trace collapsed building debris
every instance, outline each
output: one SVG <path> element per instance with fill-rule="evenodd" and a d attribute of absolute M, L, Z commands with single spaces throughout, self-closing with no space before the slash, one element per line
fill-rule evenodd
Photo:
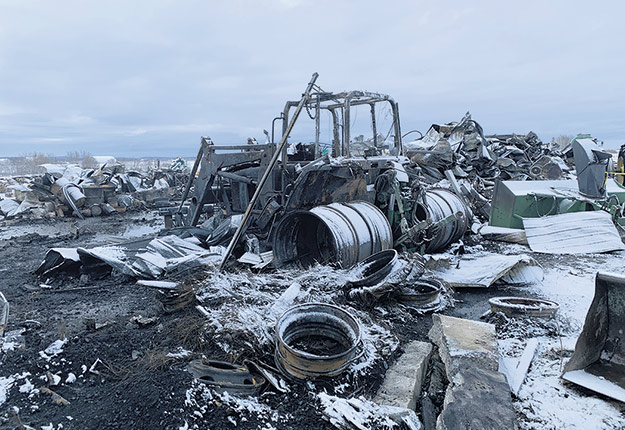
<path fill-rule="evenodd" d="M 553 215 L 536 218 L 523 218 L 523 223 L 527 240 L 532 251 L 537 252 L 556 254 L 586 254 L 616 251 L 625 249 L 624 245 L 610 214 L 602 211 L 594 212 L 576 212 Z"/>
<path fill-rule="evenodd" d="M 436 124 L 432 125 L 426 134 L 417 140 L 405 144 L 406 155 L 423 168 L 427 179 L 433 183 L 444 179 L 444 171 L 452 167 L 455 175 L 462 178 L 480 179 L 484 181 L 509 180 L 558 179 L 570 169 L 561 157 L 564 153 L 553 151 L 541 141 L 535 133 L 529 132 L 525 137 L 514 134 L 485 136 L 482 128 L 468 113 L 458 122 L 453 122 L 442 125 Z"/>
<path fill-rule="evenodd" d="M 476 287 L 487 288 L 498 282 L 514 285 L 525 285 L 543 280 L 543 270 L 537 262 L 526 254 L 516 255 L 463 256 L 453 263 L 449 258 L 431 257 L 426 266 L 438 277 L 444 280 L 455 288 L 467 288 Z"/>
<path fill-rule="evenodd" d="M 59 272 L 82 273 L 87 274 L 96 279 L 109 275 L 113 268 L 126 275 L 138 278 L 156 278 L 165 273 L 190 269 L 204 265 L 213 265 L 217 263 L 223 254 L 223 247 L 211 247 L 207 249 L 199 246 L 191 240 L 186 240 L 174 235 L 169 235 L 158 238 L 127 241 L 119 244 L 92 248 L 51 248 L 46 254 L 44 259 L 34 273 L 46 277 Z"/>
<path fill-rule="evenodd" d="M 493 226 L 506 228 L 523 229 L 523 218 L 539 218 L 550 215 L 557 215 L 570 212 L 583 212 L 605 210 L 614 215 L 620 216 L 615 205 L 618 202 L 625 202 L 625 188 L 620 187 L 616 182 L 611 180 L 606 182 L 607 199 L 592 199 L 582 196 L 577 189 L 577 182 L 573 179 L 563 181 L 502 181 L 496 183 L 492 203 L 492 209 L 489 223 Z M 609 200 L 612 204 L 607 204 Z"/>
<path fill-rule="evenodd" d="M 496 183 L 489 222 L 491 226 L 526 230 L 525 234 L 532 250 L 539 252 L 556 253 L 586 253 L 605 252 L 623 249 L 623 244 L 614 224 L 620 226 L 625 225 L 625 188 L 618 182 L 619 174 L 611 170 L 611 155 L 601 150 L 588 135 L 578 135 L 572 142 L 575 164 L 577 171 L 577 184 L 572 181 L 544 181 L 533 183 L 518 181 L 502 181 Z M 608 181 L 610 175 L 614 176 L 614 180 Z"/>

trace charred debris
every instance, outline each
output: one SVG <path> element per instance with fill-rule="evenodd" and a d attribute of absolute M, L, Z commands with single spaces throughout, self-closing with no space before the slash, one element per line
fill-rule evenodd
<path fill-rule="evenodd" d="M 82 168 L 76 165 L 56 164 L 46 164 L 39 166 L 45 172 L 40 175 L 26 175 L 0 179 L 0 191 L 11 196 L 0 200 L 0 212 L 6 221 L 17 218 L 42 219 L 54 219 L 70 217 L 86 218 L 104 216 L 135 209 L 151 208 L 169 204 L 169 200 L 175 197 L 178 190 L 188 180 L 188 169 L 183 159 L 175 159 L 168 168 L 151 168 L 146 172 L 130 170 L 110 156 L 110 160 L 98 168 Z"/>
<path fill-rule="evenodd" d="M 17 189 L 26 197 L 0 204 L 5 217 L 43 208 L 65 216 L 95 216 L 98 209 L 120 211 L 137 192 L 158 189 L 159 210 L 167 227 L 156 237 L 91 248 L 51 248 L 36 273 L 45 279 L 63 272 L 102 278 L 114 271 L 138 279 L 140 285 L 157 289 L 164 311 L 171 312 L 193 304 L 207 320 L 207 332 L 225 352 L 238 348 L 236 364 L 206 356 L 189 362 L 188 369 L 197 380 L 190 404 L 206 388 L 223 401 L 224 393 L 254 397 L 267 390 L 288 396 L 292 386 L 306 380 L 341 385 L 341 390 L 312 392 L 328 422 L 337 428 L 516 428 L 512 396 L 517 394 L 537 348 L 532 340 L 518 359 L 498 361 L 496 328 L 502 320 L 533 319 L 543 326 L 557 314 L 558 303 L 529 297 L 501 297 L 490 300 L 492 309 L 477 322 L 441 314 L 454 304 L 454 288 L 488 288 L 496 284 L 522 285 L 543 280 L 542 268 L 528 254 L 462 258 L 463 240 L 478 244 L 480 237 L 523 244 L 540 253 L 606 252 L 624 249 L 620 235 L 625 197 L 622 181 L 608 179 L 614 170 L 609 157 L 589 135 L 579 135 L 566 147 L 544 143 L 534 134 L 487 135 L 468 112 L 459 122 L 431 126 L 427 132 L 411 140 L 413 132 L 402 134 L 398 104 L 388 95 L 362 91 L 333 93 L 322 90 L 314 73 L 300 100 L 288 102 L 274 120 L 266 142 L 229 146 L 215 144 L 210 137 L 202 137 L 197 157 L 189 170 L 156 171 L 143 178 L 112 165 L 77 175 L 73 180 L 50 172 Z M 425 339 L 401 347 L 373 309 L 383 304 L 396 308 L 406 319 L 435 313 Z M 583 368 L 591 366 L 595 374 L 610 375 L 599 351 L 606 347 L 622 358 L 614 328 L 602 327 L 605 346 L 594 345 L 590 359 L 577 350 L 565 378 L 595 390 Z M 355 389 L 363 380 L 380 377 L 390 364 L 378 396 L 363 396 Z M 610 282 L 612 290 L 603 288 L 593 303 L 593 312 L 608 307 L 602 300 L 624 283 L 621 279 L 600 275 L 597 282 Z M 207 272 L 204 282 L 190 288 L 184 277 L 200 269 Z M 623 380 L 616 378 L 608 391 L 622 402 Z M 296 129 L 305 129 L 313 139 L 303 142 L 294 138 Z M 589 321 L 577 349 L 588 349 Z M 359 120 L 370 133 L 367 138 L 354 126 Z M 622 300 L 613 314 L 622 316 Z M 571 222 L 579 227 L 570 233 Z"/>

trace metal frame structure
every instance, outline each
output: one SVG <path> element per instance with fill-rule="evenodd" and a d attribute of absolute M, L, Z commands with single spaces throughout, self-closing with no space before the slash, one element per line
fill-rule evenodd
<path fill-rule="evenodd" d="M 351 129 L 350 124 L 351 108 L 360 105 L 369 105 L 370 107 L 374 146 L 378 145 L 377 139 L 376 106 L 381 103 L 388 103 L 392 109 L 395 154 L 402 154 L 402 146 L 398 104 L 389 95 L 362 91 L 355 91 L 335 93 L 324 92 L 320 90 L 311 94 L 306 105 L 307 110 L 315 110 L 315 158 L 320 157 L 319 140 L 321 126 L 320 121 L 320 112 L 325 109 L 332 115 L 333 129 L 332 156 L 336 157 L 341 156 L 352 157 L 350 147 L 351 139 Z M 293 101 L 287 101 L 281 116 L 283 120 L 283 134 L 285 133 L 291 109 L 296 107 L 299 102 Z M 286 157 L 286 148 L 283 156 Z"/>
<path fill-rule="evenodd" d="M 310 161 L 289 161 L 287 150 L 290 133 L 302 108 L 315 112 L 314 160 L 321 156 L 319 141 L 321 132 L 320 112 L 327 111 L 332 115 L 332 156 L 352 158 L 350 116 L 353 106 L 370 105 L 371 123 L 374 146 L 379 146 L 376 119 L 376 108 L 381 104 L 388 104 L 392 112 L 393 148 L 396 155 L 402 154 L 401 133 L 398 104 L 388 95 L 362 91 L 355 91 L 335 93 L 326 92 L 314 84 L 314 79 L 300 101 L 287 101 L 284 109 L 272 122 L 272 142 L 265 144 L 224 146 L 214 144 L 210 137 L 201 137 L 201 145 L 179 207 L 173 213 L 165 214 L 166 218 L 173 215 L 173 227 L 194 226 L 198 224 L 201 214 L 210 210 L 206 205 L 217 204 L 223 207 L 227 215 L 234 213 L 245 213 L 258 184 L 263 183 L 257 198 L 259 207 L 263 208 L 273 199 L 283 206 L 286 202 L 289 185 L 292 181 L 296 164 L 305 165 Z M 276 120 L 282 120 L 282 135 L 279 146 L 273 140 Z M 361 164 L 366 168 L 374 159 L 361 157 Z M 277 162 L 272 162 L 275 157 Z"/>

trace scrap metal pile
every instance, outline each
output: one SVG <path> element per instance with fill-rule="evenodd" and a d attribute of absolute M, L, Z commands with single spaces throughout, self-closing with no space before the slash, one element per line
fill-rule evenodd
<path fill-rule="evenodd" d="M 205 136 L 178 205 L 160 209 L 167 227 L 161 237 L 89 249 L 52 248 L 36 273 L 46 277 L 65 270 L 101 278 L 115 269 L 161 291 L 161 301 L 167 309 L 195 302 L 206 321 L 211 340 L 225 353 L 242 357 L 258 356 L 260 360 L 235 364 L 209 359 L 191 361 L 189 370 L 199 382 L 187 396 L 190 404 L 208 396 L 202 389 L 256 396 L 264 386 L 281 393 L 288 392 L 289 381 L 339 378 L 332 381 L 352 398 L 344 399 L 317 392 L 317 399 L 331 423 L 340 428 L 370 428 L 361 417 L 390 428 L 423 428 L 414 411 L 417 399 L 426 428 L 453 428 L 471 415 L 476 428 L 515 428 L 511 396 L 523 382 L 523 358 L 498 369 L 496 330 L 492 324 L 435 314 L 428 338 L 433 342 L 405 346 L 425 351 L 419 371 L 422 384 L 429 364 L 439 371 L 438 401 L 410 392 L 410 400 L 380 404 L 356 396 L 359 378 L 369 377 L 398 347 L 397 338 L 371 316 L 403 320 L 452 307 L 452 288 L 488 288 L 496 284 L 523 285 L 543 281 L 543 269 L 529 255 L 463 255 L 462 243 L 444 256 L 434 255 L 461 241 L 474 227 L 507 227 L 491 233 L 527 243 L 537 252 L 558 253 L 543 243 L 556 237 L 571 220 L 557 218 L 581 212 L 579 236 L 601 238 L 604 246 L 592 248 L 594 253 L 624 249 L 612 220 L 623 217 L 625 193 L 619 190 L 610 195 L 603 178 L 608 170 L 605 154 L 582 137 L 565 149 L 549 148 L 534 134 L 485 136 L 480 125 L 467 114 L 459 123 L 432 126 L 422 139 L 403 143 L 397 105 L 388 95 L 360 91 L 329 93 L 317 86 L 315 73 L 300 101 L 287 102 L 278 120 L 282 121 L 282 139 L 260 145 L 220 146 Z M 93 188 L 126 191 L 145 186 L 142 178 L 100 168 L 73 181 L 47 174 L 34 183 L 28 191 L 63 197 L 70 206 L 81 199 L 74 194 Z M 491 302 L 493 315 L 554 317 L 558 304 L 529 298 L 502 297 Z M 565 181 L 550 182 L 556 197 L 509 191 L 506 184 L 534 180 L 570 179 L 573 151 L 580 184 L 576 194 L 561 194 Z M 179 288 L 177 283 L 152 280 L 195 270 L 202 265 L 208 274 L 190 290 Z M 311 122 L 314 139 L 307 143 L 289 141 L 294 125 L 304 108 Z M 371 139 L 352 136 L 350 116 L 363 107 L 370 116 Z M 585 378 L 578 372 L 594 360 L 577 360 L 567 367 L 570 381 Z M 388 133 L 378 133 L 380 110 L 391 112 Z M 331 123 L 331 142 L 322 142 L 321 124 Z M 476 405 L 481 402 L 493 405 L 485 416 Z M 428 383 L 436 386 L 434 370 L 429 370 Z M 571 243 L 578 250 L 593 243 Z M 151 184 L 171 184 L 161 177 Z M 622 352 L 610 339 L 605 345 Z M 541 204 L 554 205 L 543 213 Z"/>
<path fill-rule="evenodd" d="M 6 219 L 18 217 L 47 218 L 60 218 L 74 216 L 81 218 L 93 216 L 107 215 L 153 204 L 157 201 L 167 202 L 186 181 L 189 173 L 185 172 L 186 166 L 183 160 L 178 160 L 168 169 L 151 169 L 146 173 L 135 171 L 126 171 L 125 166 L 117 162 L 107 163 L 96 169 L 83 169 L 75 165 L 46 164 L 41 166 L 46 172 L 41 175 L 3 178 L 0 184 L 4 197 L 0 201 L 0 213 Z"/>
<path fill-rule="evenodd" d="M 453 122 L 442 125 L 435 124 L 419 139 L 404 144 L 406 155 L 422 169 L 428 182 L 436 182 L 445 178 L 444 171 L 451 169 L 457 178 L 481 179 L 485 181 L 504 180 L 543 180 L 568 179 L 573 160 L 570 146 L 562 149 L 543 143 L 534 132 L 530 132 L 523 137 L 516 134 L 500 135 L 485 135 L 481 126 L 468 113 L 458 122 Z"/>

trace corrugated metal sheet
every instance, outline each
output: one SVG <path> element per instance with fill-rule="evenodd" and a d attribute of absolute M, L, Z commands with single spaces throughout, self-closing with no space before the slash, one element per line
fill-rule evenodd
<path fill-rule="evenodd" d="M 609 214 L 600 210 L 593 212 L 578 212 L 535 218 L 522 218 L 528 243 L 532 251 L 553 254 L 581 254 L 600 253 L 625 249 L 625 247 Z"/>

